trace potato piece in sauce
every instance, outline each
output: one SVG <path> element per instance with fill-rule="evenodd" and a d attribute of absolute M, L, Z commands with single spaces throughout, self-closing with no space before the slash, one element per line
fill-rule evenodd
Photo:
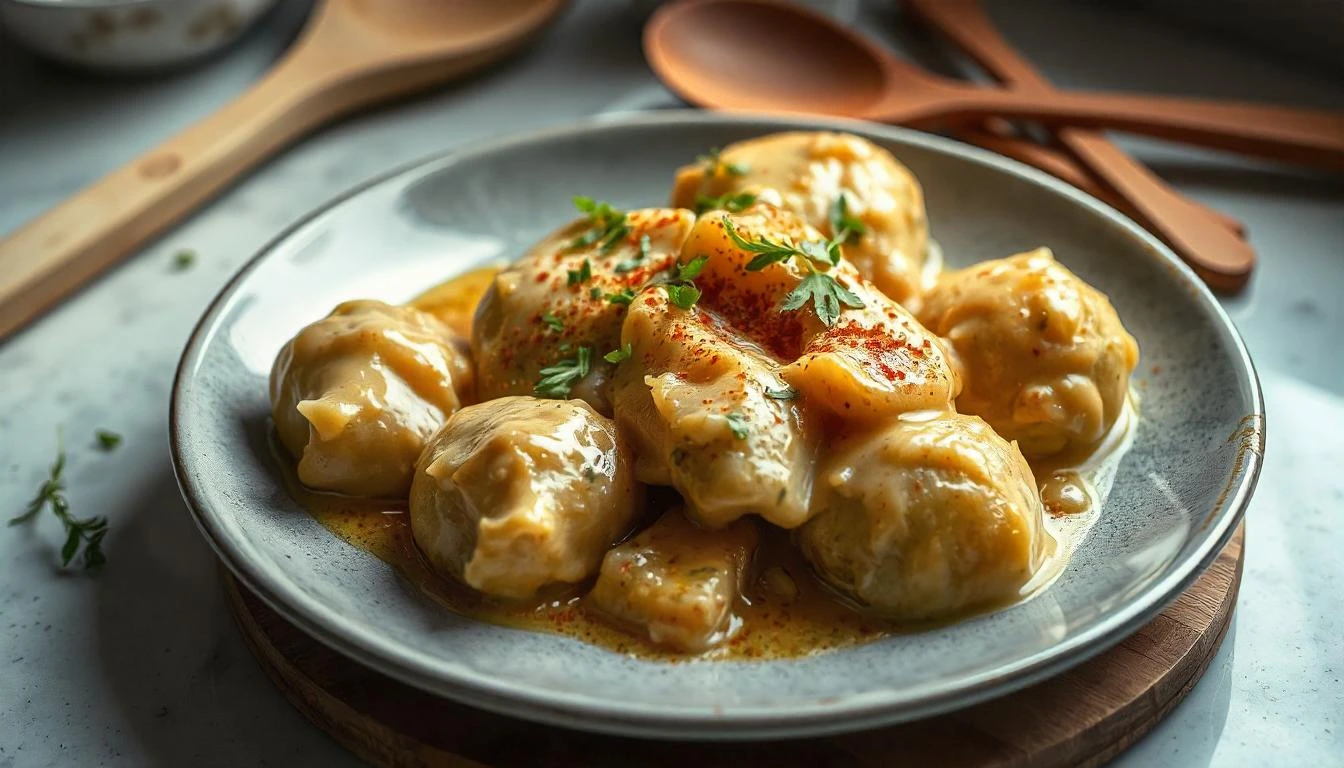
<path fill-rule="evenodd" d="M 745 574 L 758 541 L 758 533 L 752 521 L 741 520 L 724 529 L 712 531 L 696 527 L 677 509 L 665 513 L 655 524 L 605 554 L 596 584 L 586 600 L 598 611 L 619 623 L 646 636 L 651 642 L 683 652 L 701 652 L 731 638 L 734 605 L 740 600 Z"/>
<path fill-rule="evenodd" d="M 415 541 L 434 569 L 493 597 L 526 599 L 548 584 L 581 582 L 595 572 L 604 553 L 630 529 L 642 499 L 642 487 L 636 483 L 626 450 L 613 423 L 580 400 L 562 401 L 513 396 L 470 406 L 456 413 L 432 439 L 418 463 L 410 497 L 410 518 Z"/>
<path fill-rule="evenodd" d="M 298 479 L 310 488 L 363 496 L 403 496 L 409 488 L 415 463 L 426 441 L 471 394 L 473 377 L 465 341 L 434 317 L 414 309 L 370 301 L 350 301 L 337 306 L 329 316 L 304 328 L 280 350 L 270 375 L 270 393 L 273 419 L 281 442 L 298 459 Z"/>
<path fill-rule="evenodd" d="M 1004 441 L 980 418 L 951 413 L 925 420 L 902 419 L 869 434 L 851 438 L 835 448 L 820 466 L 814 498 L 815 516 L 797 532 L 800 546 L 823 580 L 880 614 L 896 620 L 947 618 L 971 609 L 1014 599 L 1040 565 L 1050 543 L 1043 526 L 1041 505 L 1031 470 L 1015 446 Z"/>
<path fill-rule="evenodd" d="M 861 221 L 867 231 L 845 246 L 845 256 L 862 275 L 895 301 L 904 303 L 919 296 L 927 245 L 927 222 L 921 187 L 910 171 L 885 150 L 863 138 L 842 133 L 822 132 L 783 132 L 725 146 L 715 164 L 703 161 L 678 170 L 671 201 L 674 206 L 696 209 L 699 198 L 746 192 L 798 215 L 828 238 L 833 236 L 831 214 L 842 190 L 845 194 L 850 215 Z"/>
<path fill-rule="evenodd" d="M 605 252 L 601 242 L 575 247 L 572 243 L 591 229 L 588 219 L 577 220 L 546 237 L 519 260 L 498 273 L 477 309 L 472 334 L 472 350 L 477 369 L 479 394 L 482 400 L 510 395 L 533 395 L 542 369 L 563 360 L 575 358 L 578 346 L 588 346 L 592 352 L 589 373 L 574 384 L 568 396 L 583 399 L 604 415 L 611 415 L 610 390 L 611 364 L 604 362 L 601 356 L 618 345 L 624 306 L 611 301 L 609 296 L 639 289 L 653 276 L 666 270 L 676 259 L 694 217 L 689 211 L 649 209 L 627 212 L 628 231 Z"/>
<path fill-rule="evenodd" d="M 730 218 L 735 232 L 746 242 L 801 243 L 821 240 L 816 231 L 788 212 L 759 203 L 736 215 L 713 210 L 697 219 L 683 249 L 682 262 L 702 253 L 709 256 L 698 282 L 704 292 L 702 303 L 722 316 L 727 323 L 787 363 L 781 374 L 790 384 L 842 418 L 867 424 L 914 410 L 947 410 L 961 385 L 940 340 L 920 325 L 910 313 L 862 279 L 844 259 L 828 271 L 836 280 L 860 299 L 862 308 L 845 307 L 830 327 L 819 319 L 811 304 L 787 312 L 781 309 L 786 297 L 806 276 L 796 257 L 755 270 L 746 269 L 756 254 L 743 249 L 725 230 L 725 218 Z"/>
<path fill-rule="evenodd" d="M 1100 442 L 1124 408 L 1130 375 L 1138 361 L 1138 347 L 1104 294 L 1088 285 L 1056 261 L 1048 248 L 976 265 L 945 275 L 928 294 L 920 316 L 930 329 L 949 340 L 963 366 L 966 385 L 957 399 L 957 409 L 983 417 L 1005 439 L 1017 441 L 1025 455 L 1037 459 L 1062 453 L 1084 455 Z"/>
<path fill-rule="evenodd" d="M 794 528 L 807 518 L 815 447 L 801 408 L 787 397 L 788 387 L 779 376 L 780 365 L 767 352 L 722 324 L 718 318 L 697 307 L 685 311 L 671 304 L 661 287 L 645 290 L 629 307 L 621 340 L 631 345 L 632 355 L 618 366 L 615 389 L 617 422 L 636 445 L 638 478 L 647 483 L 673 485 L 691 507 L 687 513 L 708 527 L 722 527 L 743 516 L 755 513 L 784 528 Z"/>

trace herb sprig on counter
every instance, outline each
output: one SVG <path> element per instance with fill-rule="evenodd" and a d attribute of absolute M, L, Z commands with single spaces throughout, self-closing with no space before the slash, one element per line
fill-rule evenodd
<path fill-rule="evenodd" d="M 781 311 L 793 311 L 811 303 L 819 320 L 826 326 L 834 325 L 844 307 L 861 308 L 865 306 L 859 297 L 824 270 L 840 262 L 840 243 L 836 241 L 805 241 L 798 245 L 786 239 L 778 242 L 763 237 L 756 240 L 748 240 L 739 233 L 729 217 L 723 217 L 724 231 L 738 248 L 755 255 L 746 266 L 747 271 L 759 271 L 770 265 L 792 259 L 803 266 L 808 272 L 801 282 L 786 296 L 780 306 Z"/>
<path fill-rule="evenodd" d="M 65 527 L 66 538 L 61 550 L 62 567 L 68 566 L 83 546 L 82 565 L 88 571 L 104 564 L 106 559 L 102 549 L 102 542 L 108 530 L 108 523 L 106 517 L 98 516 L 82 519 L 72 516 L 65 494 L 64 471 L 67 457 L 64 449 L 58 447 L 57 458 L 50 467 L 48 479 L 41 485 L 36 495 L 28 504 L 24 513 L 10 520 L 9 525 L 14 526 L 33 521 L 45 508 L 50 508 L 53 514 Z"/>

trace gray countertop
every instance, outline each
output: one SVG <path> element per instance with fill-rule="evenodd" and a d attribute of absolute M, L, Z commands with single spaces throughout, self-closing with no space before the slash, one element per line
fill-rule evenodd
<path fill-rule="evenodd" d="M 340 192 L 396 165 L 483 137 L 559 123 L 601 111 L 675 106 L 642 63 L 638 40 L 643 3 L 578 2 L 532 50 L 480 77 L 330 128 L 279 156 L 113 272 L 0 348 L 0 517 L 18 513 L 46 475 L 61 425 L 70 454 L 69 495 L 77 514 L 106 514 L 111 522 L 105 570 L 93 577 L 53 569 L 60 532 L 53 520 L 0 533 L 0 765 L 336 765 L 356 762 L 289 706 L 252 661 L 225 609 L 214 558 L 189 521 L 173 479 L 166 448 L 167 399 L 174 366 L 194 321 L 237 267 L 283 227 Z M 1170 717 L 1117 762 L 1122 765 L 1338 765 L 1344 755 L 1344 600 L 1338 516 L 1344 497 L 1344 181 L 1150 143 L 1126 144 L 1187 193 L 1246 221 L 1264 262 L 1248 293 L 1224 302 L 1250 346 L 1265 388 L 1269 417 L 1267 463 L 1248 517 L 1246 572 L 1233 629 L 1202 682 Z M 262 73 L 292 36 L 303 15 L 302 3 L 285 3 L 238 47 L 189 72 L 140 80 L 99 79 L 48 68 L 0 41 L 0 233 L 4 233 L 230 99 Z M 1014 2 L 993 7 L 1008 34 L 1057 82 L 1067 86 L 1185 93 L 1344 108 L 1344 89 L 1332 74 L 1207 36 L 1184 32 L 1113 6 Z M 868 29 L 932 65 L 926 46 L 897 34 L 898 19 L 864 14 Z M 101 454 L 92 443 L 98 427 L 126 436 L 119 450 Z M 185 247 L 199 253 L 193 268 L 175 271 L 172 256 Z"/>

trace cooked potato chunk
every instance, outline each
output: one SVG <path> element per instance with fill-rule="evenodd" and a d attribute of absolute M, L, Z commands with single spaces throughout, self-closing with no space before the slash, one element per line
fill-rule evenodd
<path fill-rule="evenodd" d="M 272 415 L 281 441 L 298 460 L 298 480 L 312 488 L 363 496 L 401 496 L 407 493 L 416 461 L 426 441 L 472 392 L 472 371 L 463 340 L 435 318 L 417 310 L 371 301 L 351 301 L 337 306 L 329 316 L 304 328 L 280 350 L 270 375 Z"/>
<path fill-rule="evenodd" d="M 685 652 L 701 652 L 731 637 L 734 604 L 740 599 L 745 574 L 759 538 L 753 523 L 743 519 L 726 528 L 712 531 L 696 527 L 677 509 L 665 513 L 654 525 L 608 552 L 603 559 L 598 579 L 588 599 L 598 611 L 645 635 L 652 642 Z"/>
<path fill-rule="evenodd" d="M 638 476 L 643 482 L 674 485 L 690 505 L 689 514 L 708 527 L 722 527 L 747 514 L 757 514 L 784 528 L 796 527 L 806 519 L 811 489 L 811 466 L 815 449 L 796 403 L 790 400 L 788 387 L 779 376 L 780 366 L 764 350 L 725 327 L 714 316 L 696 307 L 686 311 L 671 304 L 661 288 L 646 289 L 630 306 L 621 340 L 631 345 L 632 355 L 618 367 L 615 390 L 617 420 L 636 445 Z"/>
<path fill-rule="evenodd" d="M 614 423 L 581 401 L 544 400 L 528 397 L 506 397 L 462 409 L 432 438 L 417 466 L 409 500 L 413 538 L 434 568 L 490 596 L 525 599 L 552 582 L 576 583 L 594 574 L 604 552 L 629 530 L 642 495 Z"/>
<path fill-rule="evenodd" d="M 862 275 L 898 303 L 918 296 L 926 251 L 927 225 L 921 188 L 914 176 L 887 151 L 858 136 L 826 132 L 787 132 L 729 144 L 714 161 L 710 158 L 678 170 L 671 204 L 698 210 L 705 199 L 745 192 L 797 214 L 827 237 L 835 236 L 833 220 L 840 194 L 844 192 L 849 215 L 861 222 L 865 231 L 846 244 L 845 254 Z"/>
<path fill-rule="evenodd" d="M 1005 259 L 990 261 L 945 275 L 928 295 L 920 316 L 930 329 L 949 340 L 964 367 L 965 387 L 956 401 L 959 410 L 981 416 L 1004 438 L 1017 441 L 1029 458 L 1086 452 L 1097 444 L 1119 417 L 1127 396 L 1129 377 L 1138 360 L 1137 343 L 1125 329 L 1106 297 L 1056 262 L 1050 250 L 1044 248 Z"/>
<path fill-rule="evenodd" d="M 1011 599 L 1038 568 L 1049 544 L 1042 526 L 1042 510 L 1032 472 L 1016 447 L 1000 438 L 979 417 L 949 414 L 923 421 L 901 419 L 873 433 L 853 438 L 838 446 L 820 468 L 814 500 L 815 516 L 799 530 L 798 543 L 821 576 L 836 588 L 891 619 L 912 620 L 947 617 L 968 609 Z"/>
<path fill-rule="evenodd" d="M 580 219 L 551 234 L 497 276 L 478 307 L 472 333 L 472 350 L 477 368 L 479 394 L 484 399 L 513 395 L 548 394 L 535 392 L 543 368 L 576 358 L 579 346 L 589 347 L 592 360 L 587 374 L 574 383 L 567 395 L 587 401 L 602 414 L 610 415 L 610 366 L 601 356 L 618 345 L 624 305 L 611 299 L 643 286 L 654 275 L 664 271 L 676 259 L 694 217 L 690 212 L 665 209 L 630 210 L 624 224 L 628 230 L 607 247 L 601 239 L 578 247 L 573 244 L 595 230 L 589 219 Z"/>
<path fill-rule="evenodd" d="M 862 307 L 844 307 L 832 325 L 823 324 L 811 304 L 796 310 L 781 311 L 787 297 L 807 276 L 794 257 L 753 271 L 748 268 L 756 254 L 742 248 L 724 228 L 727 217 L 743 242 L 801 243 L 820 240 L 819 234 L 791 214 L 760 203 L 730 216 L 719 210 L 706 213 L 696 221 L 683 249 L 683 262 L 701 253 L 709 256 L 698 282 L 704 290 L 703 303 L 722 315 L 726 321 L 788 363 L 780 374 L 812 400 L 846 419 L 870 422 L 913 410 L 947 410 L 961 385 L 939 339 L 922 327 L 910 313 L 862 279 L 844 259 L 827 272 L 859 299 Z"/>

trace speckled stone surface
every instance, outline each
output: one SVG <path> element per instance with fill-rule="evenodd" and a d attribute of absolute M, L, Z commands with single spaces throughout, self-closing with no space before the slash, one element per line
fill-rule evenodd
<path fill-rule="evenodd" d="M 672 103 L 638 60 L 639 4 L 581 3 L 528 55 L 470 83 L 327 130 L 274 161 L 99 283 L 0 349 L 0 510 L 19 510 L 43 477 L 54 451 L 56 425 L 63 425 L 70 450 L 70 497 L 78 512 L 109 515 L 108 568 L 96 578 L 54 573 L 57 524 L 0 532 L 0 765 L 326 765 L 355 763 L 286 704 L 254 666 L 227 616 L 210 552 L 185 515 L 166 458 L 166 404 L 172 370 L 192 324 L 231 271 L 283 227 L 335 194 L 394 165 L 476 139 L 560 122 L 604 110 L 661 107 Z M 1330 764 L 1344 752 L 1344 644 L 1340 644 L 1344 561 L 1338 555 L 1337 511 L 1344 505 L 1344 361 L 1338 353 L 1344 313 L 1338 294 L 1344 282 L 1344 183 L 1136 141 L 1130 145 L 1188 193 L 1246 220 L 1265 264 L 1245 297 L 1225 301 L 1259 366 L 1271 420 L 1267 467 L 1248 518 L 1246 574 L 1234 629 L 1206 677 L 1174 715 L 1120 760 L 1121 765 L 1199 765 Z M 5 45 L 0 50 L 0 231 L 6 231 L 229 98 L 259 74 L 292 33 L 301 11 L 290 5 L 229 55 L 190 73 L 143 82 L 93 80 L 44 68 Z M 1344 107 L 1344 94 L 1330 75 L 1205 38 L 1167 30 L 1138 15 L 1102 8 L 1055 9 L 1033 2 L 994 6 L 1009 34 L 1060 84 L 1204 94 Z M 102 455 L 92 447 L 92 432 L 102 426 L 126 435 L 121 449 Z M 185 246 L 199 254 L 195 267 L 175 273 L 172 254 Z M 892 20 L 875 16 L 873 29 L 892 30 Z M 1048 34 L 1041 23 L 1048 15 L 1058 26 Z"/>

